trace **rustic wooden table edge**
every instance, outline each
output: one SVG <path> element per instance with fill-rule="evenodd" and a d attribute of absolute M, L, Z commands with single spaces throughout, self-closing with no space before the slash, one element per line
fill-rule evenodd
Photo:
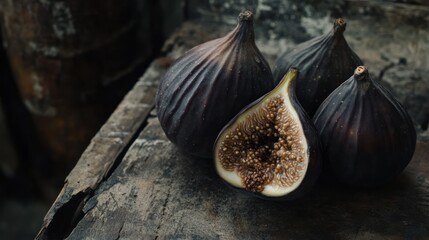
<path fill-rule="evenodd" d="M 94 137 L 80 158 L 76 165 L 65 180 L 64 186 L 53 204 L 46 215 L 41 230 L 35 239 L 55 239 L 70 231 L 69 227 L 75 225 L 73 217 L 85 201 L 89 198 L 100 183 L 108 177 L 112 170 L 118 163 L 140 131 L 145 125 L 150 112 L 154 107 L 154 100 L 157 88 L 158 80 L 163 71 L 161 70 L 154 70 L 160 68 L 156 60 L 155 60 L 135 85 L 132 90 L 128 93 L 108 120 Z M 65 222 L 68 218 L 71 222 Z"/>

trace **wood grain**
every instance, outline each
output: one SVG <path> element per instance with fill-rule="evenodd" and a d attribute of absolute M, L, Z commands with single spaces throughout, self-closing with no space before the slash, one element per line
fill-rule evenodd
<path fill-rule="evenodd" d="M 155 239 L 159 238 L 214 239 L 349 239 L 383 238 L 388 239 L 422 239 L 429 235 L 429 184 L 428 143 L 419 143 L 413 160 L 404 173 L 394 182 L 387 186 L 373 190 L 353 189 L 326 182 L 319 184 L 310 196 L 294 202 L 270 202 L 239 193 L 228 187 L 215 174 L 213 164 L 210 160 L 196 158 L 184 155 L 167 140 L 162 131 L 156 118 L 151 117 L 149 124 L 135 141 L 112 176 L 103 183 L 83 208 L 84 216 L 67 239 Z"/>

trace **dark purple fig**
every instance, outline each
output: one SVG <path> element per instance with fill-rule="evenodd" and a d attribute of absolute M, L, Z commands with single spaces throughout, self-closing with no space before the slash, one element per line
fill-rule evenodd
<path fill-rule="evenodd" d="M 231 119 L 245 106 L 274 88 L 274 81 L 268 64 L 254 43 L 253 16 L 250 11 L 245 11 L 238 16 L 239 23 L 236 28 L 224 37 L 210 41 L 193 48 L 187 52 L 175 62 L 161 80 L 156 99 L 157 112 L 160 123 L 167 137 L 181 149 L 191 154 L 203 157 L 211 157 L 214 141 L 224 125 Z"/>
<path fill-rule="evenodd" d="M 413 123 L 406 111 L 393 95 L 378 82 L 371 79 L 367 69 L 360 65 L 355 71 L 354 75 L 333 91 L 321 105 L 314 116 L 314 123 L 319 132 L 329 172 L 342 183 L 364 187 L 377 186 L 389 182 L 399 175 L 411 160 L 415 149 L 416 139 L 416 134 Z"/>
<path fill-rule="evenodd" d="M 294 92 L 295 79 L 298 75 L 298 70 L 292 68 L 275 89 L 243 109 L 233 120 L 228 123 L 217 138 L 214 148 L 214 156 L 217 172 L 223 180 L 234 187 L 245 190 L 264 198 L 284 200 L 296 199 L 309 191 L 317 179 L 321 171 L 320 151 L 318 137 L 313 124 L 298 102 Z"/>
<path fill-rule="evenodd" d="M 329 33 L 312 39 L 298 45 L 294 48 L 284 53 L 276 60 L 276 64 L 273 72 L 275 81 L 279 82 L 283 76 L 290 67 L 296 67 L 300 69 L 300 74 L 296 88 L 296 94 L 301 104 L 311 118 L 319 106 L 328 95 L 338 86 L 352 75 L 356 67 L 362 65 L 362 61 L 359 58 L 348 45 L 343 35 L 346 27 L 346 23 L 341 17 L 335 20 L 333 29 Z"/>

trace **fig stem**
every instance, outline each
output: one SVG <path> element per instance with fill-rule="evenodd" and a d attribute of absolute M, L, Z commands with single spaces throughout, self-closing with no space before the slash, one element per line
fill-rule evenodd
<path fill-rule="evenodd" d="M 254 40 L 253 19 L 253 14 L 250 10 L 246 10 L 242 12 L 241 12 L 238 17 L 238 22 L 237 26 L 233 32 L 235 37 L 236 41 L 241 43 L 250 42 L 254 44 Z"/>
<path fill-rule="evenodd" d="M 366 66 L 358 66 L 355 70 L 355 74 L 357 75 L 361 75 L 362 74 L 366 71 L 368 70 L 364 67 Z"/>
<path fill-rule="evenodd" d="M 250 10 L 246 10 L 242 12 L 241 12 L 238 17 L 238 20 L 241 21 L 252 21 L 253 19 L 253 14 Z"/>
<path fill-rule="evenodd" d="M 364 66 L 358 66 L 355 70 L 354 74 L 354 78 L 359 81 L 365 81 L 363 80 L 368 79 L 369 75 L 368 69 Z"/>
<path fill-rule="evenodd" d="M 346 26 L 346 21 L 342 18 L 338 18 L 335 20 L 335 24 L 339 26 Z"/>
<path fill-rule="evenodd" d="M 345 20 L 342 18 L 337 18 L 336 20 L 335 18 L 334 25 L 334 31 L 337 31 L 344 32 L 347 24 Z"/>

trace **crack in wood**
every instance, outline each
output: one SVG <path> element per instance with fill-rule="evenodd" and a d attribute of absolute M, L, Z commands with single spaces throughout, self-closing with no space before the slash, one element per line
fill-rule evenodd
<path fill-rule="evenodd" d="M 121 236 L 121 233 L 125 224 L 126 223 L 122 222 L 120 229 L 119 229 L 117 237 L 116 236 L 115 240 L 119 240 Z"/>
<path fill-rule="evenodd" d="M 112 166 L 104 178 L 99 182 L 102 182 L 109 178 L 118 167 L 121 162 L 123 161 L 124 157 L 134 142 L 138 137 L 141 131 L 147 126 L 149 117 L 150 117 L 148 113 L 144 120 L 138 128 L 134 133 L 131 138 L 127 144 L 123 149 L 114 162 Z M 149 111 L 154 108 L 154 106 L 152 106 L 150 110 L 147 112 L 151 112 Z"/>
<path fill-rule="evenodd" d="M 119 207 L 119 205 L 114 196 L 110 191 L 109 194 L 111 197 L 111 198 L 115 203 L 116 207 Z"/>
<path fill-rule="evenodd" d="M 72 220 L 68 226 L 66 226 L 67 230 L 62 236 L 62 238 L 66 238 L 74 229 L 80 221 L 80 220 L 84 218 L 88 211 L 84 213 L 82 211 L 83 207 L 84 207 L 86 202 L 94 196 L 94 193 L 98 188 L 101 185 L 99 184 L 89 191 L 88 191 L 87 195 L 83 197 L 83 198 L 79 203 L 80 208 L 75 208 Z M 140 127 L 134 133 L 127 145 L 123 149 L 114 162 L 109 171 L 100 182 L 100 183 L 105 181 L 110 178 L 110 177 L 117 168 L 122 161 L 126 153 L 133 143 L 138 137 L 141 131 L 146 127 L 148 123 L 149 115 L 147 115 L 145 119 L 142 123 Z M 115 202 L 116 206 L 119 206 L 118 202 L 117 202 L 112 193 L 109 192 L 112 199 Z M 48 237 L 47 239 L 56 239 Z M 123 225 L 120 229 L 122 230 Z M 54 222 L 54 220 L 51 221 Z"/>
<path fill-rule="evenodd" d="M 159 230 L 161 229 L 162 223 L 164 219 L 166 213 L 167 205 L 168 204 L 171 192 L 171 182 L 169 185 L 170 187 L 168 188 L 167 195 L 162 207 L 160 220 L 156 230 L 156 235 L 154 239 L 157 240 L 159 237 Z"/>
<path fill-rule="evenodd" d="M 76 195 L 71 196 L 69 200 L 58 207 L 50 223 L 46 228 L 46 231 L 41 231 L 37 237 L 36 235 L 36 239 L 62 239 L 67 237 L 72 231 L 74 227 L 73 226 L 85 215 L 82 211 L 84 201 L 94 194 L 92 190 L 87 192 L 82 192 Z"/>

